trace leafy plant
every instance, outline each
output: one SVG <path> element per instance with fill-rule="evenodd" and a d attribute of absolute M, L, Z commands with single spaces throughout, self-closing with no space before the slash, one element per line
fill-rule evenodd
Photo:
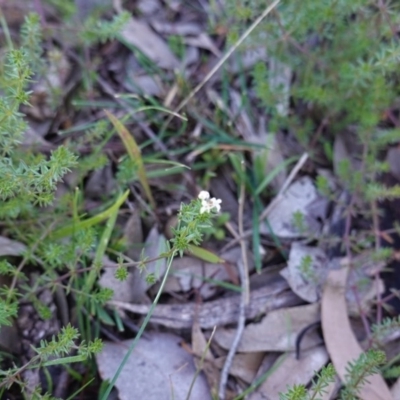
<path fill-rule="evenodd" d="M 386 359 L 385 355 L 382 351 L 374 350 L 370 350 L 362 354 L 358 359 L 348 365 L 348 369 L 347 379 L 340 394 L 340 399 L 345 400 L 357 400 L 359 391 L 368 377 L 379 372 L 379 367 L 385 363 Z M 311 387 L 307 390 L 304 385 L 295 385 L 287 390 L 285 393 L 280 394 L 280 400 L 317 400 L 321 398 L 329 385 L 335 381 L 336 374 L 333 366 L 329 364 L 321 370 L 313 381 Z"/>

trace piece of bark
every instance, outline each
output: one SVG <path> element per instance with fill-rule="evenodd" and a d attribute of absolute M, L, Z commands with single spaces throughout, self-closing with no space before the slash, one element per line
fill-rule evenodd
<path fill-rule="evenodd" d="M 150 322 L 177 329 L 191 328 L 196 317 L 200 327 L 204 329 L 210 329 L 215 326 L 232 324 L 237 322 L 237 316 L 239 311 L 240 299 L 240 294 L 200 304 L 192 303 L 168 305 L 160 304 L 156 306 Z M 246 308 L 246 319 L 252 319 L 256 317 L 278 308 L 295 306 L 304 302 L 290 290 L 287 283 L 283 280 L 253 291 L 250 295 L 250 300 L 249 304 Z M 149 311 L 151 305 L 142 305 L 132 304 L 116 301 L 111 301 L 107 304 L 135 313 L 143 315 Z"/>

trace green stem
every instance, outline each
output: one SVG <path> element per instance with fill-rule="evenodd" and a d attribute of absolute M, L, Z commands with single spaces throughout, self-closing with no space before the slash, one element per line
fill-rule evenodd
<path fill-rule="evenodd" d="M 171 268 L 174 257 L 177 252 L 176 250 L 171 250 L 172 253 L 168 260 L 167 267 L 162 281 L 160 287 L 154 300 L 135 338 L 129 347 L 129 348 L 121 363 L 107 389 L 101 398 L 101 400 L 107 400 L 109 395 L 125 365 L 137 344 L 143 333 L 152 315 L 161 295 Z"/>

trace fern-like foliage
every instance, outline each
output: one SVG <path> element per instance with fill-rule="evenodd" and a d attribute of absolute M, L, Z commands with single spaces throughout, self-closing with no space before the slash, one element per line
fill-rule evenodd
<path fill-rule="evenodd" d="M 374 350 L 370 350 L 362 354 L 358 359 L 348 364 L 347 371 L 347 377 L 340 395 L 340 400 L 357 400 L 359 392 L 362 387 L 367 380 L 369 376 L 380 372 L 379 368 L 385 363 L 386 359 L 385 355 L 382 351 Z M 336 375 L 334 367 L 330 364 L 323 368 L 317 375 L 308 391 L 304 385 L 295 385 L 287 390 L 285 393 L 280 394 L 280 400 L 317 400 L 321 399 L 329 384 L 335 381 Z"/>
<path fill-rule="evenodd" d="M 361 354 L 359 358 L 354 362 L 349 363 L 347 370 L 347 380 L 344 388 L 341 393 L 341 400 L 353 400 L 357 398 L 361 389 L 369 376 L 379 373 L 379 367 L 385 363 L 386 359 L 385 353 L 377 350 L 372 350 Z"/>

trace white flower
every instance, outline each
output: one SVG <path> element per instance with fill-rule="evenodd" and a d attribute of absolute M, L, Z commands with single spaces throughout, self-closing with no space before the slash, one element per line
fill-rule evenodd
<path fill-rule="evenodd" d="M 198 196 L 198 198 L 202 200 L 202 201 L 206 200 L 210 198 L 210 196 L 209 192 L 205 191 L 201 191 Z"/>
<path fill-rule="evenodd" d="M 201 201 L 201 206 L 200 213 L 209 212 L 213 210 L 217 212 L 219 212 L 221 208 L 221 204 L 222 200 L 221 199 L 211 198 L 210 200 L 210 196 L 209 192 L 205 191 L 201 191 L 198 196 L 198 197 Z"/>

